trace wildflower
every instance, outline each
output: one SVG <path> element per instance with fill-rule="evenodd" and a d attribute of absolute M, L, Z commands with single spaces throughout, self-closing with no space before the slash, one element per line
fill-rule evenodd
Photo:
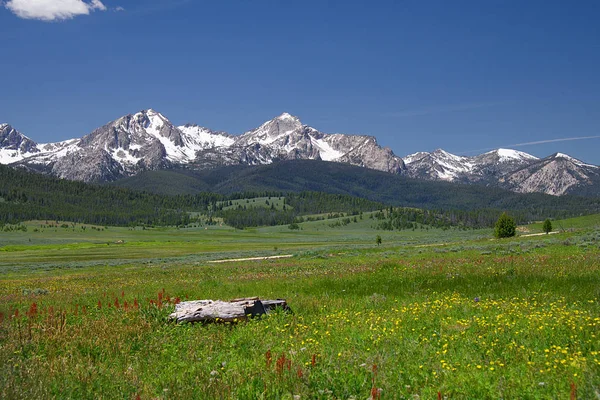
<path fill-rule="evenodd" d="M 33 302 L 30 307 L 29 311 L 26 313 L 28 317 L 32 318 L 36 316 L 37 314 L 37 304 L 34 302 Z"/>
<path fill-rule="evenodd" d="M 272 361 L 272 355 L 270 350 L 269 350 L 265 353 L 266 363 L 267 368 L 270 368 Z"/>

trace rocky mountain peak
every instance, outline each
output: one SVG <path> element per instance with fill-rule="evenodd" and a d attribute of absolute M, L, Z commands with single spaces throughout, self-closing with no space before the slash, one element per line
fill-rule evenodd
<path fill-rule="evenodd" d="M 242 146 L 253 145 L 257 144 L 261 146 L 268 145 L 272 145 L 277 142 L 287 142 L 291 136 L 293 141 L 296 141 L 292 138 L 299 135 L 302 135 L 304 126 L 303 125 L 298 118 L 288 113 L 284 113 L 264 123 L 256 129 L 247 132 L 241 135 L 237 143 Z"/>
<path fill-rule="evenodd" d="M 498 149 L 474 156 L 455 155 L 439 148 L 431 152 L 419 152 L 400 159 L 388 148 L 382 148 L 373 136 L 323 133 L 301 122 L 298 117 L 286 112 L 239 136 L 214 131 L 195 124 L 188 124 L 176 127 L 160 112 L 150 108 L 117 118 L 81 138 L 54 143 L 38 144 L 5 123 L 0 124 L 0 163 L 19 165 L 65 178 L 89 181 L 109 181 L 136 174 L 144 170 L 177 167 L 204 168 L 241 164 L 250 165 L 269 164 L 280 160 L 309 159 L 339 162 L 419 178 L 501 186 L 516 191 L 535 191 L 558 195 L 575 192 L 581 188 L 594 194 L 593 185 L 600 180 L 600 167 L 587 164 L 560 152 L 541 160 L 529 154 L 509 149 Z"/>
<path fill-rule="evenodd" d="M 284 113 L 266 122 L 256 130 L 259 131 L 267 132 L 269 137 L 279 136 L 285 134 L 289 134 L 293 132 L 302 128 L 302 124 L 298 117 L 293 116 L 288 113 Z"/>
<path fill-rule="evenodd" d="M 294 116 L 287 112 L 283 112 L 283 113 L 276 117 L 275 119 L 280 120 L 291 120 L 300 122 L 299 118 L 296 116 Z"/>
<path fill-rule="evenodd" d="M 6 123 L 0 124 L 0 149 L 13 150 L 12 156 L 13 158 L 18 156 L 21 154 L 34 151 L 38 151 L 36 143 L 26 136 L 12 127 L 12 126 Z"/>
<path fill-rule="evenodd" d="M 586 164 L 582 162 L 582 161 L 563 153 L 557 152 L 546 158 L 550 159 L 554 159 L 555 160 L 560 159 L 572 162 L 578 164 Z"/>
<path fill-rule="evenodd" d="M 543 160 L 550 160 L 558 162 L 564 162 L 572 164 L 578 167 L 588 168 L 595 169 L 600 169 L 600 167 L 598 166 L 586 163 L 576 158 L 570 156 L 566 154 L 558 152 L 548 157 Z"/>
<path fill-rule="evenodd" d="M 500 148 L 489 152 L 498 156 L 501 161 L 518 160 L 537 160 L 538 158 L 527 153 L 515 150 L 509 149 Z"/>

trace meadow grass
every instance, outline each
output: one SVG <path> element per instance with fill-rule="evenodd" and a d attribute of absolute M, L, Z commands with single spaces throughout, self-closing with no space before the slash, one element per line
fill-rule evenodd
<path fill-rule="evenodd" d="M 440 231 L 382 232 L 348 226 L 321 232 L 302 224 L 304 229 L 295 233 L 278 226 L 239 232 L 218 228 L 201 238 L 202 230 L 129 231 L 110 227 L 106 232 L 118 232 L 126 238 L 122 246 L 90 243 L 103 237 L 72 241 L 72 248 L 65 246 L 65 268 L 36 269 L 27 252 L 42 260 L 63 244 L 32 244 L 32 249 L 13 248 L 0 254 L 15 256 L 0 276 L 0 398 L 220 398 L 253 399 L 320 398 L 324 399 L 421 398 L 483 399 L 488 398 L 596 398 L 600 389 L 600 250 L 595 229 L 532 237 L 491 241 L 491 231 Z M 266 298 L 286 298 L 294 313 L 278 312 L 262 318 L 234 324 L 177 324 L 166 321 L 174 303 L 188 299 L 225 299 L 257 295 Z M 218 256 L 255 254 L 252 246 L 263 243 L 268 254 L 280 243 L 300 243 L 291 259 L 211 264 L 206 260 Z M 207 246 L 211 233 L 227 241 L 216 251 L 206 250 L 207 258 L 194 258 L 191 247 Z M 148 251 L 114 265 L 108 256 L 116 247 L 124 257 L 140 247 Z M 83 261 L 95 253 L 101 263 L 90 267 Z M 382 246 L 375 246 L 374 231 L 383 235 Z M 94 253 L 95 246 L 109 251 Z"/>

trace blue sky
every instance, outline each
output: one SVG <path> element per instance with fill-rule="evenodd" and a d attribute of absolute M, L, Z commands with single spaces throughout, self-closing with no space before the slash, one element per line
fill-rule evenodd
<path fill-rule="evenodd" d="M 600 138 L 555 141 L 561 139 L 600 136 L 600 1 L 374 1 L 166 0 L 66 0 L 69 10 L 60 9 L 52 0 L 0 0 L 0 122 L 7 122 L 39 143 L 82 136 L 119 116 L 154 107 L 176 124 L 191 122 L 238 135 L 285 111 L 300 117 L 303 122 L 325 132 L 371 134 L 399 155 L 442 148 L 456 154 L 472 155 L 497 147 L 511 147 L 542 157 L 560 151 L 594 164 L 600 164 Z M 515 147 L 517 143 L 553 141 Z"/>

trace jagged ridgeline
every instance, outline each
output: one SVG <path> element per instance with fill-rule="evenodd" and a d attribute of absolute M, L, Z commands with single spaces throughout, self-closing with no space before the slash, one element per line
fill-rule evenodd
<path fill-rule="evenodd" d="M 232 135 L 191 124 L 176 126 L 159 112 L 149 109 L 121 117 L 98 128 L 83 137 L 52 143 L 37 143 L 6 123 L 0 124 L 0 164 L 6 164 L 67 179 L 98 183 L 110 182 L 148 171 L 178 169 L 205 170 L 225 166 L 270 164 L 285 160 L 321 160 L 363 167 L 419 179 L 491 186 L 522 193 L 536 192 L 557 195 L 567 194 L 589 196 L 600 196 L 600 168 L 562 153 L 557 153 L 542 159 L 523 152 L 507 149 L 498 149 L 475 156 L 458 156 L 439 149 L 432 152 L 419 152 L 400 158 L 391 149 L 380 146 L 375 137 L 366 135 L 328 134 L 302 123 L 297 117 L 284 113 L 241 135 Z"/>

